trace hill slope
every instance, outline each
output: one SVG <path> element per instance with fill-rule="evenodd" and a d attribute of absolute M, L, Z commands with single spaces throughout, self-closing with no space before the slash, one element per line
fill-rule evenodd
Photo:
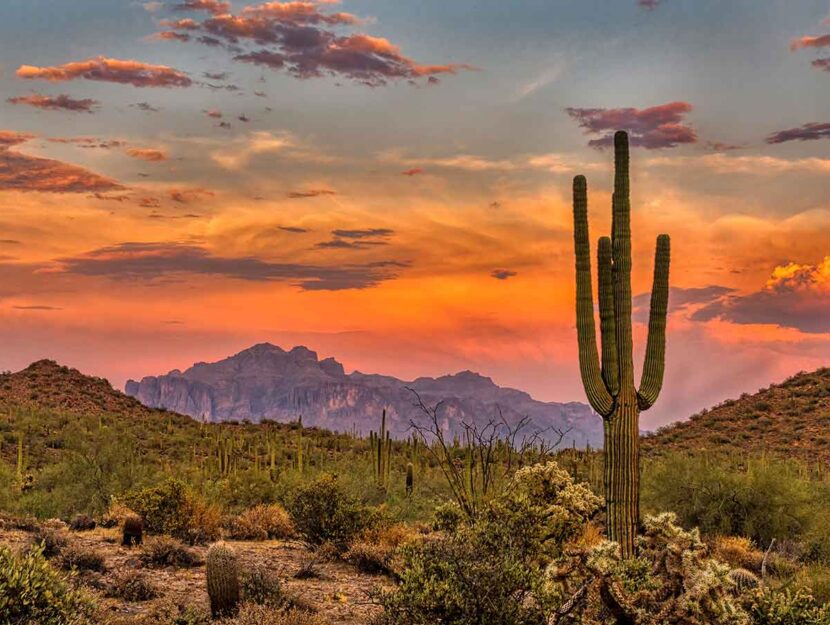
<path fill-rule="evenodd" d="M 735 400 L 728 400 L 687 420 L 673 424 L 643 438 L 642 444 L 645 454 L 656 454 L 665 451 L 713 451 L 729 453 L 766 452 L 782 456 L 796 456 L 813 460 L 830 461 L 830 368 L 823 368 L 809 373 L 800 373 L 779 384 L 771 386 L 752 395 L 746 394 Z"/>
<path fill-rule="evenodd" d="M 40 360 L 17 372 L 0 374 L 0 406 L 30 407 L 59 412 L 63 411 L 90 415 L 117 414 L 124 416 L 145 416 L 160 412 L 145 406 L 135 399 L 113 388 L 106 379 L 84 375 L 75 369 L 60 365 L 53 360 Z"/>
<path fill-rule="evenodd" d="M 364 374 L 360 372 L 346 374 L 342 365 L 333 358 L 319 360 L 316 353 L 301 345 L 288 351 L 264 342 L 215 363 L 197 363 L 184 372 L 174 370 L 165 375 L 144 377 L 140 382 L 129 380 L 125 391 L 148 406 L 165 408 L 211 421 L 272 419 L 281 422 L 293 421 L 302 415 L 303 423 L 341 432 L 355 429 L 363 435 L 376 428 L 383 410 L 387 409 L 388 421 L 393 436 L 406 437 L 411 420 L 422 421 L 425 415 L 415 406 L 412 388 L 429 407 L 442 403 L 438 414 L 446 432 L 460 432 L 462 422 L 483 424 L 501 415 L 511 425 L 528 416 L 533 428 L 540 431 L 568 431 L 565 441 L 569 446 L 573 440 L 578 446 L 602 444 L 602 422 L 586 404 L 542 402 L 521 391 L 497 386 L 490 378 L 468 371 L 436 378 L 424 377 L 411 381 L 403 381 L 390 376 Z"/>

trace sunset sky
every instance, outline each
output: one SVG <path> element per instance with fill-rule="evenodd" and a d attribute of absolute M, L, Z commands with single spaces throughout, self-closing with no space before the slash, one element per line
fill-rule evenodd
<path fill-rule="evenodd" d="M 307 346 L 354 369 L 409 378 L 471 369 L 544 400 L 584 400 L 576 359 L 571 179 L 578 172 L 588 176 L 593 240 L 610 230 L 611 132 L 624 128 L 631 133 L 636 344 L 642 350 L 655 239 L 661 231 L 672 235 L 671 298 L 664 395 L 641 422 L 649 429 L 796 372 L 830 364 L 830 2 L 780 0 L 362 0 L 248 3 L 213 0 L 3 0 L 0 15 L 0 368 L 15 370 L 46 356 L 114 383 L 229 355 L 258 342 Z"/>

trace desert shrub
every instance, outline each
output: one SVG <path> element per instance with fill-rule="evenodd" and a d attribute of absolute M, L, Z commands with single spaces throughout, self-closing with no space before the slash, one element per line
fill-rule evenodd
<path fill-rule="evenodd" d="M 127 570 L 115 576 L 107 589 L 107 596 L 118 598 L 130 602 L 136 602 L 147 601 L 158 597 L 160 593 L 148 577 L 143 571 Z"/>
<path fill-rule="evenodd" d="M 106 528 L 111 528 L 121 525 L 128 517 L 136 515 L 136 512 L 128 507 L 122 502 L 118 500 L 112 501 L 107 510 L 103 515 L 101 521 L 101 525 Z"/>
<path fill-rule="evenodd" d="M 816 485 L 801 477 L 790 463 L 768 460 L 751 460 L 744 469 L 726 461 L 713 458 L 673 455 L 663 460 L 650 463 L 644 473 L 642 500 L 647 511 L 671 510 L 675 512 L 684 527 L 697 527 L 706 535 L 744 535 L 759 545 L 768 545 L 773 538 L 794 537 L 802 536 L 811 528 Z"/>
<path fill-rule="evenodd" d="M 239 540 L 258 540 L 281 539 L 290 537 L 294 531 L 294 527 L 290 517 L 284 508 L 276 504 L 260 504 L 244 511 L 232 519 L 229 525 L 229 534 L 231 538 Z"/>
<path fill-rule="evenodd" d="M 414 538 L 413 531 L 404 525 L 393 525 L 386 527 L 381 527 L 365 530 L 351 542 L 348 549 L 344 555 L 344 559 L 354 565 L 363 572 L 393 574 L 398 568 L 395 561 L 397 552 L 400 547 Z"/>
<path fill-rule="evenodd" d="M 434 511 L 433 530 L 450 532 L 455 531 L 466 518 L 459 505 L 455 502 L 450 501 L 437 505 Z"/>
<path fill-rule="evenodd" d="M 753 625 L 830 625 L 830 607 L 818 604 L 814 598 L 809 593 L 802 589 L 796 590 L 773 591 L 767 589 L 756 592 L 749 604 L 749 612 L 751 616 Z"/>
<path fill-rule="evenodd" d="M 363 530 L 375 524 L 376 516 L 372 511 L 349 496 L 340 488 L 336 477 L 328 473 L 308 484 L 300 487 L 290 499 L 288 507 L 298 534 L 312 545 L 318 546 L 329 542 L 340 551 L 345 551 L 350 540 Z"/>
<path fill-rule="evenodd" d="M 284 598 L 278 577 L 268 569 L 261 565 L 256 565 L 243 571 L 240 579 L 241 593 L 243 601 L 259 605 L 278 606 L 284 602 Z"/>
<path fill-rule="evenodd" d="M 76 514 L 69 523 L 69 528 L 74 531 L 87 531 L 95 529 L 96 523 L 92 517 L 84 514 Z"/>
<path fill-rule="evenodd" d="M 302 610 L 295 609 L 275 610 L 269 606 L 247 603 L 242 605 L 237 616 L 231 619 L 221 621 L 221 625 L 326 625 L 327 621 L 315 614 Z"/>
<path fill-rule="evenodd" d="M 75 590 L 67 583 L 67 579 L 50 566 L 37 547 L 18 555 L 12 552 L 8 547 L 0 546 L 0 622 L 12 624 L 31 625 L 65 625 L 87 623 L 92 609 L 91 603 L 82 594 Z"/>
<path fill-rule="evenodd" d="M 566 544 L 578 538 L 584 525 L 599 509 L 600 501 L 586 486 L 573 483 L 568 474 L 554 463 L 520 469 L 504 492 L 483 508 L 475 520 L 438 539 L 407 544 L 401 548 L 402 565 L 400 575 L 401 582 L 396 591 L 379 596 L 385 609 L 384 622 L 397 625 L 413 625 L 432 622 L 448 625 L 470 625 L 481 623 L 496 625 L 519 625 L 543 623 L 561 593 L 549 586 L 545 577 L 547 567 L 562 556 Z"/>
<path fill-rule="evenodd" d="M 87 547 L 76 543 L 69 543 L 61 552 L 59 560 L 62 567 L 66 569 L 76 569 L 80 571 L 94 571 L 102 573 L 107 571 L 106 566 L 105 557 L 102 551 L 91 547 Z"/>
<path fill-rule="evenodd" d="M 199 566 L 204 562 L 195 551 L 187 547 L 177 540 L 170 537 L 161 536 L 148 539 L 142 549 L 141 558 L 144 563 L 150 566 L 184 568 Z"/>
<path fill-rule="evenodd" d="M 51 558 L 58 556 L 68 544 L 68 538 L 65 532 L 61 530 L 42 525 L 37 528 L 30 539 L 32 545 L 39 547 L 44 557 Z"/>
<path fill-rule="evenodd" d="M 193 492 L 185 483 L 175 479 L 169 479 L 160 485 L 131 492 L 124 497 L 124 504 L 142 517 L 148 532 L 160 534 L 167 534 L 194 544 L 202 543 L 219 538 L 221 531 L 221 515 L 217 508 L 206 503 Z"/>
<path fill-rule="evenodd" d="M 743 568 L 752 571 L 756 573 L 760 573 L 764 554 L 748 538 L 731 536 L 717 536 L 712 541 L 712 550 L 714 557 L 728 564 L 734 568 Z"/>

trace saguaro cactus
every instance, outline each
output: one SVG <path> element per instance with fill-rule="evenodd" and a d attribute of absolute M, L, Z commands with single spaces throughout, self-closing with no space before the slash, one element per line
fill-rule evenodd
<path fill-rule="evenodd" d="M 646 353 L 640 388 L 635 388 L 632 353 L 631 252 L 628 135 L 621 131 L 614 135 L 615 165 L 611 237 L 600 237 L 598 244 L 598 287 L 602 358 L 600 362 L 596 345 L 587 207 L 587 183 L 584 176 L 575 176 L 573 183 L 574 236 L 576 263 L 576 312 L 581 377 L 590 405 L 604 418 L 605 460 L 604 476 L 608 538 L 618 542 L 625 557 L 632 557 L 639 518 L 639 414 L 653 405 L 659 394 L 663 381 L 670 250 L 670 236 L 662 234 L 657 237 L 656 252 Z"/>
<path fill-rule="evenodd" d="M 240 591 L 238 561 L 235 551 L 229 546 L 221 541 L 212 545 L 207 552 L 206 561 L 206 572 L 207 588 L 210 601 L 211 611 L 213 617 L 229 616 L 235 613 L 240 599 Z"/>

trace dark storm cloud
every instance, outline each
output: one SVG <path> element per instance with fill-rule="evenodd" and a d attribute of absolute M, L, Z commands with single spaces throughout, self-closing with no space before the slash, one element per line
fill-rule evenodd
<path fill-rule="evenodd" d="M 335 290 L 371 288 L 396 277 L 397 271 L 409 265 L 396 261 L 386 261 L 364 264 L 339 264 L 335 266 L 271 262 L 253 257 L 225 257 L 216 255 L 202 247 L 181 243 L 134 243 L 128 242 L 95 250 L 83 255 L 59 259 L 64 271 L 71 274 L 135 280 L 151 281 L 180 274 L 191 274 L 217 276 L 247 281 L 264 282 L 270 281 L 289 282 L 304 290 Z"/>

